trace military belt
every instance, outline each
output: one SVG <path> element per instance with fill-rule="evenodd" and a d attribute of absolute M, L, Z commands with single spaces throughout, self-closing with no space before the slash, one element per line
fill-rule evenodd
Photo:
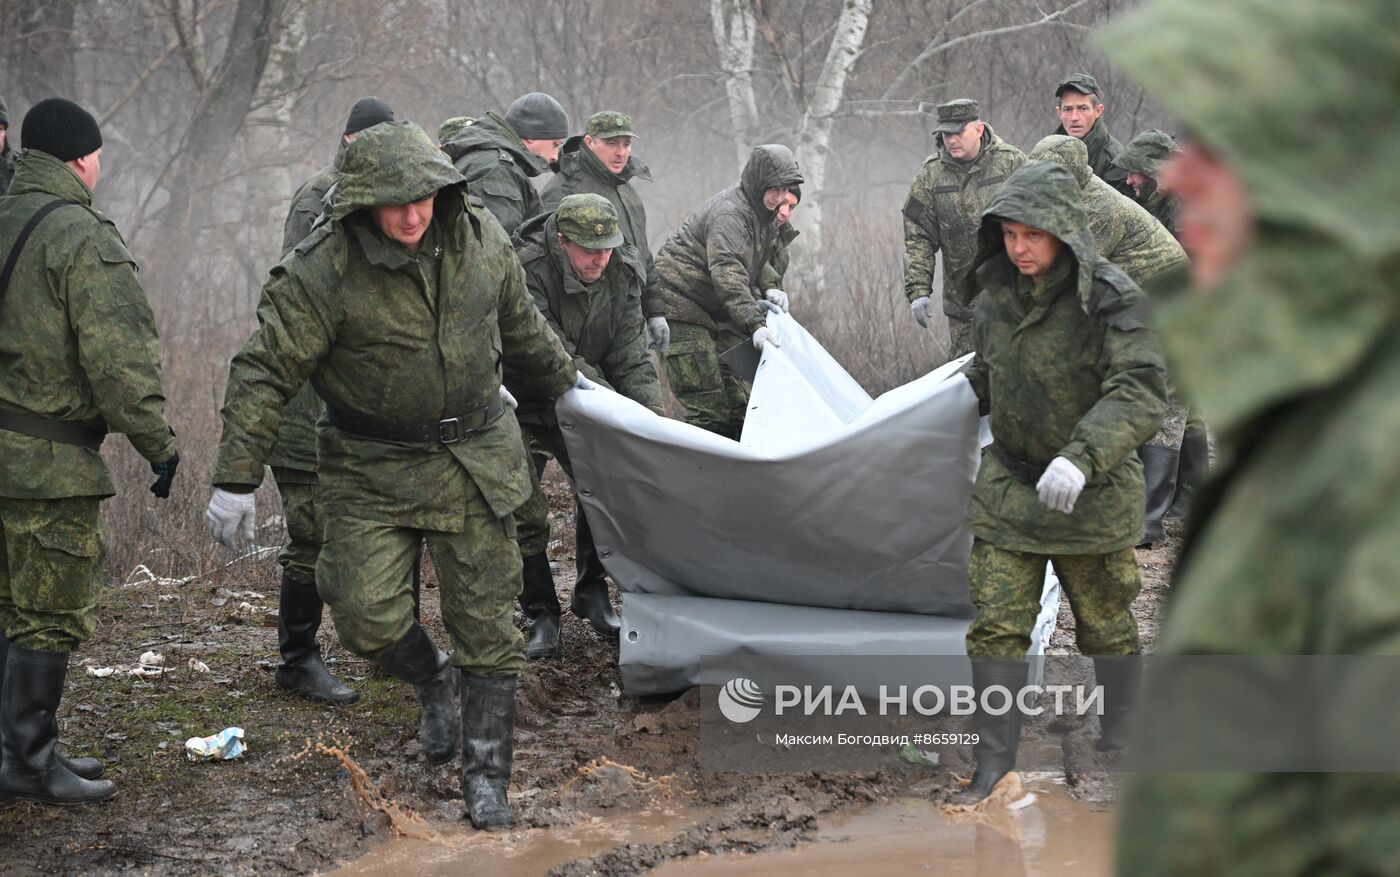
<path fill-rule="evenodd" d="M 1031 464 L 1015 457 L 998 444 L 994 442 L 987 448 L 1008 471 L 1019 480 L 1025 483 L 1033 485 L 1037 484 L 1047 466 Z"/>
<path fill-rule="evenodd" d="M 95 452 L 99 451 L 108 431 L 107 425 L 101 421 L 80 422 L 56 420 L 26 412 L 9 409 L 0 409 L 0 429 L 51 441 L 84 447 Z"/>
<path fill-rule="evenodd" d="M 381 419 L 339 409 L 328 404 L 326 410 L 328 422 L 340 429 L 362 437 L 383 441 L 454 444 L 482 431 L 500 417 L 504 410 L 504 405 L 498 394 L 488 405 L 470 412 L 434 421 L 408 422 Z"/>

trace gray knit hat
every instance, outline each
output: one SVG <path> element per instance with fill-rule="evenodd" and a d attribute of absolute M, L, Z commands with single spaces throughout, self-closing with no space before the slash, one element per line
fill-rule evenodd
<path fill-rule="evenodd" d="M 521 140 L 562 140 L 569 138 L 569 119 L 563 107 L 552 96 L 539 92 L 531 92 L 516 99 L 506 111 L 505 120 Z"/>

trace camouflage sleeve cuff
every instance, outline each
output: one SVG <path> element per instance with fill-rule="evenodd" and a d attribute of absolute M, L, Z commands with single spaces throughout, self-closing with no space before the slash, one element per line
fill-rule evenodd
<path fill-rule="evenodd" d="M 162 463 L 168 461 L 176 455 L 176 441 L 173 431 L 168 426 L 162 429 L 136 435 L 128 434 L 128 440 L 141 456 L 152 463 Z"/>
<path fill-rule="evenodd" d="M 644 318 L 666 317 L 666 309 L 660 292 L 655 282 L 651 282 L 643 289 L 641 297 L 641 306 Z"/>
<path fill-rule="evenodd" d="M 1091 481 L 1095 476 L 1095 471 L 1086 446 L 1082 441 L 1073 441 L 1062 449 L 1057 455 L 1068 460 L 1081 470 L 1087 481 Z"/>
<path fill-rule="evenodd" d="M 264 464 L 250 458 L 239 460 L 228 460 L 222 454 L 216 465 L 211 480 L 214 485 L 228 489 L 243 486 L 256 489 L 261 483 L 264 475 Z"/>

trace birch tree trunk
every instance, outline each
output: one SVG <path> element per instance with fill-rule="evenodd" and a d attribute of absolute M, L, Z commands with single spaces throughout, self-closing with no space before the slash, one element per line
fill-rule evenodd
<path fill-rule="evenodd" d="M 738 164 L 742 167 L 757 139 L 759 128 L 757 105 L 753 85 L 754 40 L 756 31 L 756 20 L 750 0 L 710 0 L 711 15 L 716 45 L 719 52 L 721 72 L 727 93 Z"/>

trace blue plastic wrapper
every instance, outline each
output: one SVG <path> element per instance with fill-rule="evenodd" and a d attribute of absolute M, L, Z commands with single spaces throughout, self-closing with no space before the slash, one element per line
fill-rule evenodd
<path fill-rule="evenodd" d="M 193 737 L 186 741 L 185 747 L 188 757 L 195 761 L 228 760 L 236 759 L 245 753 L 244 730 L 239 727 L 230 727 L 216 734 L 204 737 Z"/>

